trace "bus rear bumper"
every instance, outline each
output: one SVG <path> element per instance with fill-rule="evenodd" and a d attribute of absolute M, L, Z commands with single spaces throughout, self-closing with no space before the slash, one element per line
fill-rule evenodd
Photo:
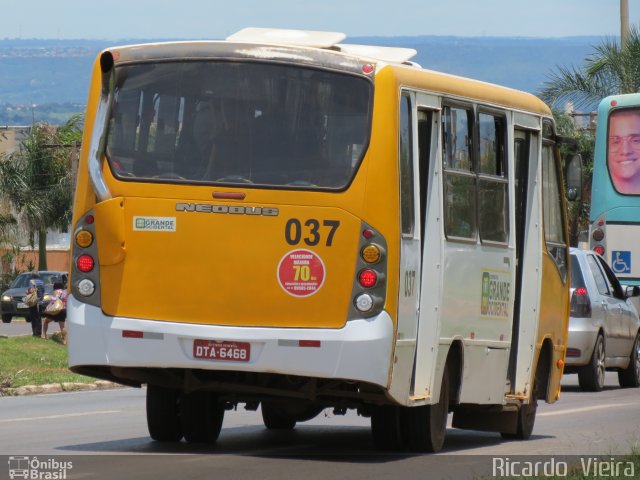
<path fill-rule="evenodd" d="M 84 367 L 88 366 L 132 368 L 173 368 L 275 373 L 310 377 L 329 378 L 368 382 L 384 387 L 388 385 L 392 351 L 393 323 L 386 311 L 372 318 L 351 320 L 342 329 L 319 329 L 238 327 L 179 323 L 110 316 L 105 315 L 100 308 L 79 302 L 70 294 L 67 305 L 69 367 Z M 222 342 L 250 343 L 250 356 L 248 361 L 215 360 L 194 358 L 194 343 L 195 339 Z"/>

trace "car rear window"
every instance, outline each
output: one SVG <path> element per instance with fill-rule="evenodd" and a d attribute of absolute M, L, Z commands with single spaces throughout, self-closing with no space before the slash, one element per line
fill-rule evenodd
<path fill-rule="evenodd" d="M 580 266 L 577 256 L 572 254 L 571 257 L 571 288 L 584 288 L 585 286 L 584 280 Z"/>

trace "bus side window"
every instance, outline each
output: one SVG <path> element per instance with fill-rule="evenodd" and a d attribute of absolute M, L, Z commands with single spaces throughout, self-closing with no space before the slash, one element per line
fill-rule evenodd
<path fill-rule="evenodd" d="M 415 213 L 414 200 L 414 190 L 413 181 L 414 177 L 413 166 L 413 147 L 412 124 L 412 115 L 411 100 L 408 94 L 403 94 L 401 98 L 400 115 L 400 130 L 399 134 L 400 138 L 400 177 L 401 199 L 401 232 L 403 235 L 412 236 L 414 232 L 414 217 Z"/>
<path fill-rule="evenodd" d="M 554 153 L 554 144 L 545 142 L 542 149 L 542 160 L 543 192 L 542 196 L 543 204 L 543 216 L 545 239 L 548 252 L 554 260 L 564 281 L 566 280 L 567 272 L 567 244 L 565 234 L 562 209 L 563 205 L 561 193 L 558 158 Z"/>
<path fill-rule="evenodd" d="M 485 113 L 479 113 L 478 117 L 479 163 L 478 198 L 479 206 L 479 227 L 481 240 L 502 243 L 507 243 L 509 230 L 508 197 L 508 182 L 505 158 L 505 119 L 501 116 Z"/>
<path fill-rule="evenodd" d="M 442 112 L 442 153 L 444 173 L 444 227 L 447 238 L 470 240 L 475 240 L 477 236 L 476 213 L 476 176 L 473 169 L 471 142 L 472 137 L 473 115 L 471 109 L 445 106 Z"/>

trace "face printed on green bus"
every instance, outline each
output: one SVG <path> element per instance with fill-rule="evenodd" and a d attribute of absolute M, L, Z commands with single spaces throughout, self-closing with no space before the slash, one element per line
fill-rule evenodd
<path fill-rule="evenodd" d="M 614 186 L 619 193 L 628 194 L 640 194 L 640 110 L 625 110 L 611 114 L 609 122 L 608 153 L 608 167 Z"/>

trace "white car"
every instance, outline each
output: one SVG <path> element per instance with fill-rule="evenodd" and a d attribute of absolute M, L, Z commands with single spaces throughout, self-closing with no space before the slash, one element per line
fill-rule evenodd
<path fill-rule="evenodd" d="M 620 387 L 640 387 L 640 321 L 637 311 L 628 298 L 640 295 L 639 287 L 623 287 L 603 258 L 593 251 L 571 248 L 571 307 L 565 369 L 565 373 L 578 373 L 580 386 L 583 390 L 600 391 L 603 387 L 606 370 L 618 372 Z"/>

